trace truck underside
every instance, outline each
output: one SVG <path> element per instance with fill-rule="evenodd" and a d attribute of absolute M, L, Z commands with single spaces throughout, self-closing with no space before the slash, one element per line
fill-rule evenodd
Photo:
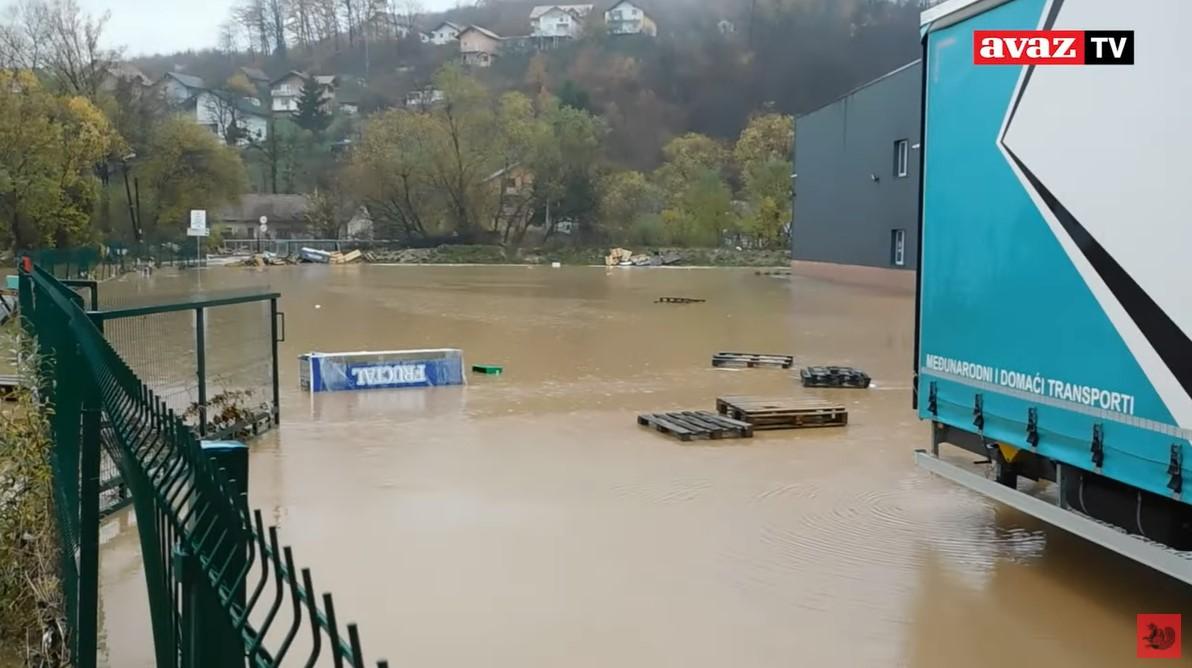
<path fill-rule="evenodd" d="M 920 467 L 1117 552 L 1192 585 L 1192 509 L 1188 505 L 1130 486 L 1095 473 L 1060 463 L 1024 450 L 991 441 L 976 433 L 933 421 L 931 452 L 917 451 L 914 458 Z M 986 465 L 987 474 L 982 476 L 959 464 L 939 456 L 944 443 L 981 457 L 975 464 Z M 1019 478 L 1052 483 L 1049 495 L 1029 493 L 1018 489 Z"/>

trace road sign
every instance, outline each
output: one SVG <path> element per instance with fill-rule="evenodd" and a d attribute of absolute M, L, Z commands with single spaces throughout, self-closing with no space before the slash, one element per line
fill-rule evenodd
<path fill-rule="evenodd" d="M 190 215 L 190 230 L 207 230 L 207 212 L 204 210 L 191 210 Z"/>
<path fill-rule="evenodd" d="M 209 237 L 209 230 L 205 228 L 201 229 L 189 228 L 187 231 L 187 237 Z"/>

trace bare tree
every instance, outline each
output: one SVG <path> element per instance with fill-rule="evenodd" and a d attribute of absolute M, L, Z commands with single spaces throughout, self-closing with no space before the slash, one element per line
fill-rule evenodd
<path fill-rule="evenodd" d="M 265 0 L 245 0 L 233 10 L 233 16 L 249 36 L 250 44 L 254 44 L 261 54 L 266 55 L 272 51 L 272 43 L 271 38 L 273 31 L 266 8 Z"/>
<path fill-rule="evenodd" d="M 316 20 L 318 27 L 319 39 L 325 41 L 334 40 L 335 49 L 339 50 L 340 22 L 338 7 L 339 0 L 314 0 L 317 16 Z"/>
<path fill-rule="evenodd" d="M 361 0 L 340 0 L 340 2 L 347 30 L 349 45 L 354 47 L 359 27 L 359 12 Z"/>
<path fill-rule="evenodd" d="M 264 20 L 268 27 L 274 48 L 274 52 L 283 63 L 287 60 L 287 49 L 286 26 L 289 12 L 287 0 L 265 0 L 264 7 Z"/>
<path fill-rule="evenodd" d="M 100 43 L 109 14 L 94 17 L 82 11 L 76 0 L 25 0 L 11 10 L 8 23 L 0 31 L 0 65 L 25 69 L 48 71 L 62 91 L 95 99 L 104 80 L 119 57 L 119 52 L 101 47 Z"/>
<path fill-rule="evenodd" d="M 317 0 L 290 0 L 289 7 L 288 27 L 290 32 L 301 46 L 310 46 L 316 41 L 317 9 Z"/>
<path fill-rule="evenodd" d="M 239 51 L 239 26 L 233 21 L 229 20 L 221 24 L 219 28 L 218 43 L 217 48 L 227 56 L 232 57 Z"/>
<path fill-rule="evenodd" d="M 45 37 L 48 32 L 47 23 L 47 6 L 40 0 L 25 0 L 9 7 L 6 13 L 4 25 L 0 25 L 0 67 L 12 70 L 22 69 L 35 71 L 41 69 L 48 45 Z"/>

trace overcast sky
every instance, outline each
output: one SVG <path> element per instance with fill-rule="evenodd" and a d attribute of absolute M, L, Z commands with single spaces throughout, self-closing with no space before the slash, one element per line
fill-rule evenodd
<path fill-rule="evenodd" d="M 123 46 L 130 56 L 214 47 L 217 41 L 218 26 L 228 18 L 230 8 L 238 0 L 79 0 L 80 5 L 88 12 L 97 15 L 110 10 L 111 16 L 105 33 L 110 46 Z M 421 4 L 427 12 L 455 6 L 457 0 L 422 0 Z"/>

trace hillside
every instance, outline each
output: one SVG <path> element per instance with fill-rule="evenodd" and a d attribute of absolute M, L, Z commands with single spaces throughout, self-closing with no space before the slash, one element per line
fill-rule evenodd
<path fill-rule="evenodd" d="M 659 23 L 659 37 L 609 36 L 599 28 L 600 20 L 590 21 L 583 37 L 537 56 L 530 53 L 508 53 L 491 70 L 476 72 L 492 89 L 518 89 L 535 95 L 544 89 L 604 117 L 609 124 L 608 159 L 624 166 L 649 169 L 661 161 L 661 147 L 671 138 L 690 130 L 719 138 L 736 137 L 752 113 L 767 110 L 796 115 L 808 112 L 852 88 L 918 56 L 918 2 L 879 0 L 644 0 L 640 3 Z M 299 39 L 291 28 L 283 32 L 284 51 L 263 32 L 259 35 L 231 21 L 221 50 L 168 54 L 135 60 L 151 77 L 175 68 L 214 81 L 223 81 L 241 65 L 254 65 L 275 76 L 292 69 L 337 74 L 359 82 L 364 113 L 398 105 L 406 92 L 426 84 L 437 69 L 458 57 L 458 47 L 421 44 L 416 37 L 398 38 L 366 21 L 323 39 Z M 536 0 L 495 0 L 442 13 L 417 15 L 413 21 L 424 30 L 445 21 L 481 25 L 506 37 L 528 33 L 528 15 Z M 597 5 L 593 17 L 602 16 L 608 1 Z"/>

